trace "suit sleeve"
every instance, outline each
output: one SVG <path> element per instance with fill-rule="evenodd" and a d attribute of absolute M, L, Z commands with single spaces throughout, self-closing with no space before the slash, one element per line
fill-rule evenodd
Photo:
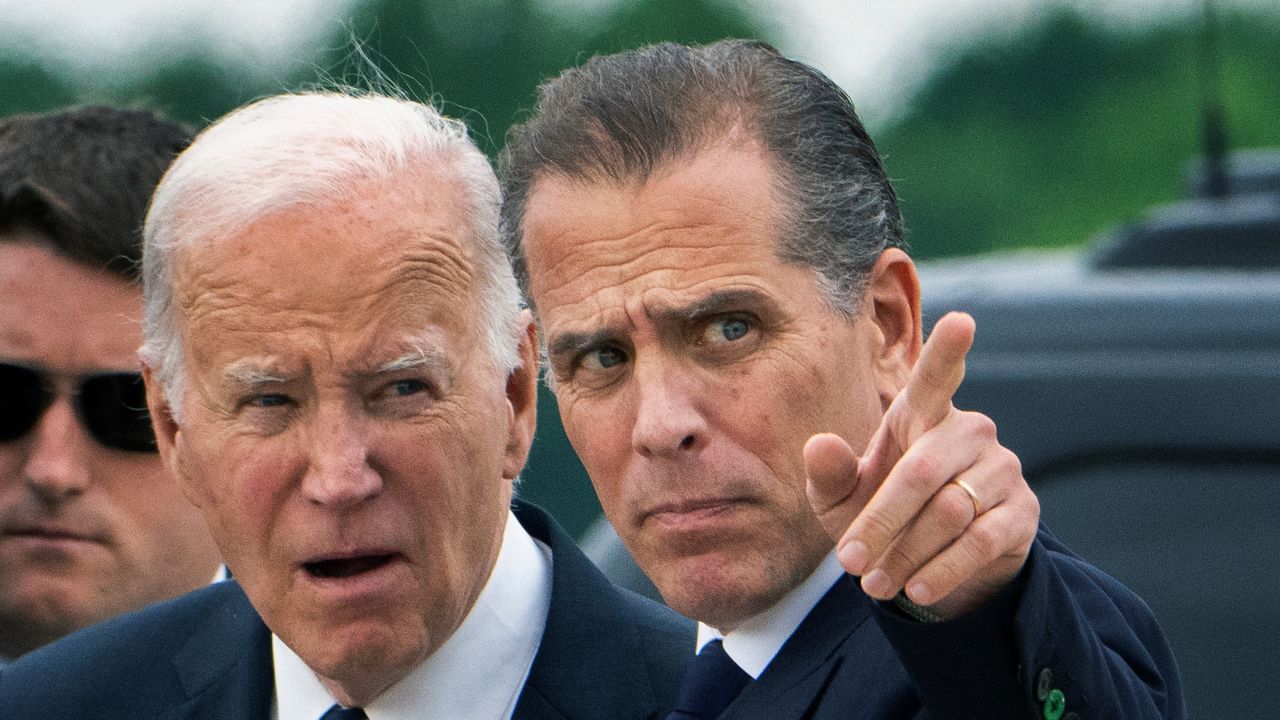
<path fill-rule="evenodd" d="M 927 625 L 908 618 L 889 603 L 876 603 L 875 616 L 916 687 L 929 718 L 1018 718 L 1056 720 L 1106 718 L 1183 720 L 1187 715 L 1175 661 L 1159 626 L 1146 604 L 1121 584 L 1079 558 L 1041 528 L 1024 567 L 1013 583 L 977 611 L 955 620 Z"/>

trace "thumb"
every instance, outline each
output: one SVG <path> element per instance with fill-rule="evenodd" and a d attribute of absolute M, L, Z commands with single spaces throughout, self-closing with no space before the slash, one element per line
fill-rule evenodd
<path fill-rule="evenodd" d="M 823 433 L 810 437 L 803 449 L 803 458 L 807 480 L 806 491 L 811 505 L 818 519 L 831 538 L 838 541 L 861 509 L 862 503 L 858 503 L 858 459 L 853 450 L 843 438 L 835 434 Z"/>

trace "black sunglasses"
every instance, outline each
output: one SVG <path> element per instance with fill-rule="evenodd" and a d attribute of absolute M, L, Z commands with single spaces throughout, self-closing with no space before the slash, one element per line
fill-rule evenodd
<path fill-rule="evenodd" d="M 141 375 L 137 373 L 115 372 L 76 376 L 75 408 L 80 419 L 93 439 L 107 448 L 137 452 L 154 452 L 156 448 L 155 438 L 146 407 L 145 390 Z M 16 440 L 32 430 L 57 396 L 51 374 L 27 367 L 0 362 L 0 442 Z"/>

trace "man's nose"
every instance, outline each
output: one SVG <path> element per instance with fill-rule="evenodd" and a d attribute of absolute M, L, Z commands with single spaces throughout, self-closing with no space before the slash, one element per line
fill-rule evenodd
<path fill-rule="evenodd" d="M 80 423 L 69 399 L 59 398 L 53 402 L 30 432 L 30 438 L 17 441 L 30 443 L 22 470 L 25 481 L 34 494 L 44 502 L 55 503 L 81 494 L 87 490 L 91 481 L 90 461 L 94 443 Z"/>
<path fill-rule="evenodd" d="M 664 457 L 673 458 L 698 450 L 705 446 L 708 438 L 708 429 L 705 416 L 699 408 L 701 394 L 696 379 L 689 376 L 687 371 L 672 363 L 654 361 L 646 363 L 637 363 L 632 379 L 636 400 L 636 414 L 632 435 L 633 449 L 642 456 L 654 458 Z"/>
<path fill-rule="evenodd" d="M 368 427 L 360 419 L 351 417 L 344 413 L 328 412 L 317 416 L 309 434 L 308 467 L 302 482 L 303 497 L 314 503 L 335 508 L 351 507 L 376 496 L 382 491 L 382 478 L 369 461 Z"/>

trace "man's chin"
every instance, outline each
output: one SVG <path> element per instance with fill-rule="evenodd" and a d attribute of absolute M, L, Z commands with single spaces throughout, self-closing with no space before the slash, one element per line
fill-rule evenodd
<path fill-rule="evenodd" d="M 115 616 L 125 610 L 114 607 L 103 607 L 101 601 L 91 605 L 78 592 L 68 593 L 65 588 L 59 587 L 36 592 L 9 593 L 0 598 L 0 634 L 5 636 L 5 645 L 21 646 L 19 650 L 0 651 L 0 656 L 17 655 L 49 643 L 73 632 Z"/>
<path fill-rule="evenodd" d="M 714 552 L 666 560 L 660 563 L 640 564 L 659 590 L 666 604 L 681 614 L 721 630 L 725 631 L 768 608 L 786 593 L 786 585 L 776 577 L 771 577 L 765 568 L 722 553 Z"/>
<path fill-rule="evenodd" d="M 361 704 L 368 702 L 420 664 L 435 648 L 429 646 L 422 631 L 397 630 L 384 624 L 354 623 L 309 633 L 304 637 L 291 639 L 281 636 L 305 663 L 332 689 L 334 685 L 343 689 L 343 694 L 356 699 Z"/>

